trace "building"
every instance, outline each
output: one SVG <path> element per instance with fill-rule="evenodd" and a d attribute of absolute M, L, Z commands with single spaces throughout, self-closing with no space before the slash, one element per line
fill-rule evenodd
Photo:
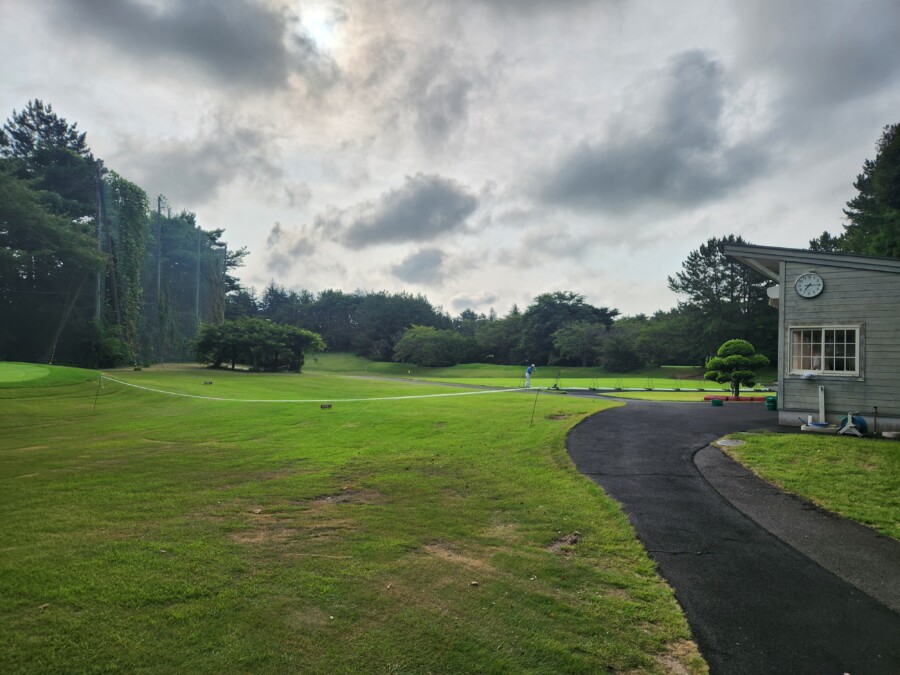
<path fill-rule="evenodd" d="M 850 412 L 863 416 L 871 431 L 877 419 L 877 431 L 900 430 L 900 259 L 772 247 L 731 245 L 725 247 L 726 255 L 765 275 L 776 284 L 769 291 L 770 303 L 777 307 L 779 321 L 778 372 L 778 411 L 780 424 L 797 425 L 811 414 L 815 420 L 836 423 Z"/>

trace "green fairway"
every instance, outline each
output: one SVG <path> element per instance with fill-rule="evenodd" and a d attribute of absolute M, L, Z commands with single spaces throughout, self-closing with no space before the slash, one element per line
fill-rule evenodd
<path fill-rule="evenodd" d="M 52 369 L 48 366 L 25 363 L 4 363 L 2 368 L 0 368 L 0 385 L 15 383 L 39 379 L 47 376 Z"/>
<path fill-rule="evenodd" d="M 0 384 L 0 502 L 4 515 L 0 553 L 0 667 L 4 672 L 159 671 L 198 672 L 668 672 L 683 665 L 692 673 L 706 670 L 671 591 L 661 580 L 618 506 L 572 467 L 564 448 L 565 432 L 581 419 L 616 403 L 537 393 L 469 393 L 466 388 L 358 377 L 309 365 L 304 375 L 267 375 L 184 368 L 111 371 L 100 386 L 98 373 L 56 368 L 30 386 Z M 127 387 L 110 377 L 146 388 Z"/>
<path fill-rule="evenodd" d="M 764 478 L 787 491 L 801 496 L 827 509 L 866 524 L 895 539 L 900 539 L 900 443 L 894 440 L 829 436 L 817 434 L 735 434 L 747 444 L 737 447 L 727 447 L 723 450 Z"/>
<path fill-rule="evenodd" d="M 340 373 L 452 383 L 463 383 L 481 386 L 502 387 L 524 387 L 524 366 L 511 366 L 484 364 L 463 364 L 446 368 L 424 368 L 413 365 L 387 362 L 372 362 L 352 355 L 325 353 L 308 359 L 304 372 Z M 538 367 L 532 379 L 532 388 L 584 389 L 614 389 L 673 390 L 689 390 L 703 389 L 706 394 L 728 392 L 728 386 L 705 380 L 703 368 L 691 366 L 667 366 L 644 369 L 634 373 L 621 374 L 609 373 L 601 368 L 550 367 Z M 774 370 L 769 369 L 758 372 L 759 382 L 765 382 L 774 378 Z M 702 400 L 702 395 L 698 397 L 680 397 L 676 395 L 664 400 Z"/>

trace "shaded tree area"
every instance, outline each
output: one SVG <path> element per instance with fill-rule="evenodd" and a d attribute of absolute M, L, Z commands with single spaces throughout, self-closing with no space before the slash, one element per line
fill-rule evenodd
<path fill-rule="evenodd" d="M 300 372 L 304 363 L 306 352 L 325 350 L 325 344 L 320 335 L 305 330 L 259 318 L 242 318 L 236 320 L 202 326 L 195 341 L 196 356 L 199 361 L 217 368 L 227 363 L 233 370 L 237 363 L 248 364 L 253 371 L 275 372 L 281 370 Z"/>
<path fill-rule="evenodd" d="M 89 224 L 77 222 L 57 214 L 47 205 L 42 192 L 34 187 L 35 181 L 16 178 L 16 165 L 7 159 L 0 159 L 0 316 L 0 358 L 46 362 L 53 358 L 55 348 L 83 290 L 105 266 L 105 258 L 98 250 Z"/>
<path fill-rule="evenodd" d="M 810 241 L 810 249 L 818 251 L 841 252 L 900 258 L 900 122 L 883 127 L 882 134 L 876 144 L 875 160 L 865 159 L 862 171 L 852 183 L 858 194 L 847 202 L 844 212 L 846 220 L 842 234 L 835 235 L 825 232 L 817 238 Z"/>
<path fill-rule="evenodd" d="M 0 132 L 0 181 L 3 197 L 0 206 L 0 306 L 5 320 L 0 336 L 0 359 L 59 362 L 90 367 L 105 367 L 162 358 L 192 358 L 191 345 L 201 320 L 222 320 L 228 279 L 227 265 L 240 266 L 245 250 L 234 251 L 223 263 L 221 230 L 203 232 L 191 218 L 152 215 L 145 190 L 108 168 L 90 152 L 85 135 L 38 99 L 8 118 Z"/>

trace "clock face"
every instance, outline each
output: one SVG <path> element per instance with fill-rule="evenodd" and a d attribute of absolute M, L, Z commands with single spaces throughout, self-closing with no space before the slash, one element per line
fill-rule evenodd
<path fill-rule="evenodd" d="M 824 281 L 820 275 L 813 273 L 806 273 L 797 278 L 795 285 L 796 291 L 801 297 L 810 298 L 817 296 L 824 290 Z"/>

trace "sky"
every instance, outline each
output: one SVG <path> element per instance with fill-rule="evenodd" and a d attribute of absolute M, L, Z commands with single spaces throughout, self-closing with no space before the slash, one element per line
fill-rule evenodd
<path fill-rule="evenodd" d="M 174 211 L 194 211 L 203 229 L 224 228 L 229 248 L 249 248 L 240 282 L 260 291 L 272 281 L 291 289 L 422 293 L 453 316 L 466 309 L 505 315 L 514 303 L 524 309 L 537 294 L 566 290 L 628 315 L 672 308 L 680 299 L 667 285 L 689 253 L 710 238 L 733 234 L 759 245 L 805 248 L 815 235 L 842 231 L 843 206 L 855 193 L 853 183 L 886 125 L 900 121 L 900 3 L 895 0 L 332 0 L 0 0 L 0 121 L 37 97 L 85 133 L 93 153 L 154 198 L 163 193 Z"/>

